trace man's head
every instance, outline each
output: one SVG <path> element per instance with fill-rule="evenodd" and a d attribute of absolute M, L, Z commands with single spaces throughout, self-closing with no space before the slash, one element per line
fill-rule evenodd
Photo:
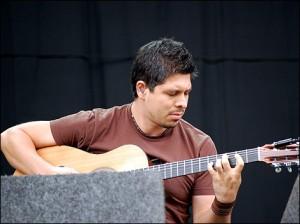
<path fill-rule="evenodd" d="M 190 74 L 192 78 L 197 76 L 196 66 L 193 61 L 192 56 L 189 52 L 185 47 L 183 43 L 175 41 L 171 39 L 164 38 L 159 40 L 153 41 L 143 46 L 138 50 L 137 55 L 133 63 L 131 74 L 131 81 L 133 94 L 136 99 L 137 93 L 136 85 L 138 81 L 143 81 L 148 89 L 152 92 L 156 86 L 163 83 L 170 76 L 176 74 Z"/>
<path fill-rule="evenodd" d="M 178 42 L 171 39 L 162 39 L 157 41 L 153 41 L 140 48 L 133 64 L 132 73 L 132 79 L 133 91 L 135 99 L 133 106 L 133 111 L 140 111 L 133 116 L 139 120 L 139 124 L 145 133 L 152 136 L 157 136 L 162 133 L 165 129 L 175 127 L 184 114 L 188 104 L 189 95 L 192 89 L 191 79 L 196 76 L 196 69 L 191 55 L 181 42 Z"/>

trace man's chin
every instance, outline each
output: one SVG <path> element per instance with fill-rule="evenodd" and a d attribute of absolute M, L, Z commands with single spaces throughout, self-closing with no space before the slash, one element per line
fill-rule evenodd
<path fill-rule="evenodd" d="M 160 125 L 164 128 L 174 128 L 179 122 L 179 120 L 175 120 L 177 121 L 173 121 L 163 124 L 164 125 Z"/>

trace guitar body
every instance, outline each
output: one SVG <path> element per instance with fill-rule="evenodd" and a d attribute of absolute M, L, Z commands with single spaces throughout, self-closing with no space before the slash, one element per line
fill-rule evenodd
<path fill-rule="evenodd" d="M 125 171 L 148 167 L 148 160 L 146 155 L 142 149 L 135 145 L 124 145 L 106 153 L 100 154 L 92 154 L 76 148 L 68 146 L 57 146 L 42 148 L 37 150 L 37 152 L 43 159 L 47 161 L 51 164 L 55 166 L 64 166 L 68 167 L 73 168 L 81 173 L 85 173 L 94 172 L 100 170 Z M 18 176 L 24 175 L 21 171 L 16 170 L 13 175 Z"/>

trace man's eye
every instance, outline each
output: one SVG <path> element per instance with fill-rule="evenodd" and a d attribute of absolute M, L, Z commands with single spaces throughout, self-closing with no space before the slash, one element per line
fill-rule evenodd
<path fill-rule="evenodd" d="M 192 90 L 191 89 L 186 91 L 185 90 L 185 95 L 190 95 L 190 94 Z"/>
<path fill-rule="evenodd" d="M 168 95 L 171 96 L 175 96 L 176 94 L 176 92 L 174 91 L 170 92 L 168 92 Z"/>

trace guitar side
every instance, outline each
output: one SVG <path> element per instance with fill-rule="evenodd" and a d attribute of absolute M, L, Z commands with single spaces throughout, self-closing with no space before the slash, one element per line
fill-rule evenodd
<path fill-rule="evenodd" d="M 68 146 L 55 146 L 42 148 L 37 150 L 37 152 L 40 156 L 51 164 L 55 166 L 64 166 L 68 167 L 73 168 L 81 173 L 87 173 L 99 170 L 126 171 L 142 168 L 148 167 L 148 160 L 146 155 L 142 149 L 135 145 L 123 145 L 106 153 L 100 154 L 92 154 L 76 148 Z M 16 170 L 13 175 L 16 176 L 21 176 L 26 174 Z"/>

